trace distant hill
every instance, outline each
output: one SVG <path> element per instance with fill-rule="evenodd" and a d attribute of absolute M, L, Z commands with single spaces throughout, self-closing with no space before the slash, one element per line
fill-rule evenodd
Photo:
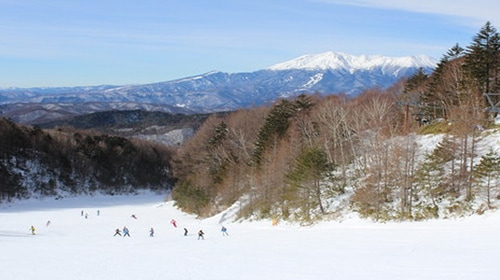
<path fill-rule="evenodd" d="M 167 145 L 179 145 L 194 134 L 194 133 L 208 117 L 211 114 L 175 114 L 163 112 L 152 112 L 141 110 L 129 110 L 123 111 L 113 110 L 82 115 L 62 120 L 56 120 L 38 124 L 36 125 L 43 129 L 70 127 L 75 129 L 84 130 L 88 129 L 102 133 L 127 137 L 131 137 L 152 140 Z M 223 115 L 227 113 L 219 111 L 218 115 Z"/>
<path fill-rule="evenodd" d="M 187 127 L 198 127 L 208 116 L 208 114 L 193 114 L 189 115 L 183 114 L 174 114 L 162 112 L 152 112 L 140 110 L 130 110 L 122 111 L 115 110 L 111 111 L 99 112 L 77 116 L 72 118 L 41 123 L 36 126 L 43 128 L 53 128 L 65 126 L 70 126 L 77 129 L 112 130 L 117 130 L 129 128 L 142 129 L 155 125 L 160 126 L 165 126 L 171 129 L 177 129 Z"/>
<path fill-rule="evenodd" d="M 399 80 L 409 76 L 422 67 L 427 73 L 432 71 L 438 61 L 426 56 L 391 57 L 379 56 L 354 56 L 341 53 L 328 52 L 323 54 L 302 56 L 296 59 L 274 65 L 266 69 L 245 73 L 226 73 L 216 71 L 200 75 L 170 81 L 140 85 L 111 86 L 107 85 L 88 87 L 36 88 L 25 89 L 21 88 L 0 89 L 0 115 L 11 118 L 17 122 L 34 124 L 71 116 L 109 110 L 132 110 L 136 109 L 174 113 L 202 113 L 228 111 L 271 103 L 280 98 L 293 97 L 303 93 L 337 94 L 342 93 L 354 96 L 367 89 L 377 87 L 385 90 Z"/>

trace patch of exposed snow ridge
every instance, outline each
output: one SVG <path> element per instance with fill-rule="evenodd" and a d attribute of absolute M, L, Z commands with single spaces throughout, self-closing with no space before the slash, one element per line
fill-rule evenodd
<path fill-rule="evenodd" d="M 398 57 L 390 57 L 379 55 L 364 55 L 356 56 L 343 53 L 331 52 L 320 53 L 322 54 L 309 55 L 305 55 L 295 59 L 270 66 L 268 70 L 285 70 L 296 69 L 317 70 L 340 69 L 344 69 L 352 72 L 358 70 L 369 70 L 378 67 L 384 68 L 389 67 L 435 67 L 438 61 L 426 55 Z"/>
<path fill-rule="evenodd" d="M 323 78 L 323 73 L 317 73 L 319 74 L 315 74 L 312 78 L 311 76 L 310 79 L 307 83 L 303 85 L 304 88 L 308 88 L 311 87 L 316 84 L 320 82 Z"/>
<path fill-rule="evenodd" d="M 206 73 L 199 75 L 197 75 L 189 77 L 182 78 L 175 80 L 171 81 L 176 83 L 189 82 L 199 80 L 211 75 L 218 73 L 220 73 L 220 71 L 218 70 L 213 70 Z"/>

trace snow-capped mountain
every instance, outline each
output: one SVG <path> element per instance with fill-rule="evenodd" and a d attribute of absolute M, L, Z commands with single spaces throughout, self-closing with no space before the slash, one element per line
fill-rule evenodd
<path fill-rule="evenodd" d="M 343 53 L 329 52 L 315 55 L 305 55 L 289 61 L 273 65 L 268 68 L 270 70 L 279 71 L 296 69 L 311 70 L 345 70 L 352 72 L 363 70 L 370 70 L 379 68 L 387 70 L 401 68 L 417 68 L 421 67 L 426 68 L 431 68 L 435 67 L 436 63 L 435 59 L 423 55 L 417 56 L 395 57 L 390 57 L 378 55 L 365 55 L 355 56 Z"/>
<path fill-rule="evenodd" d="M 217 71 L 170 81 L 142 85 L 82 87 L 11 89 L 0 89 L 0 110 L 3 115 L 22 122 L 36 123 L 38 119 L 43 119 L 43 112 L 38 110 L 39 116 L 28 118 L 21 114 L 34 111 L 31 107 L 43 105 L 45 111 L 50 103 L 61 109 L 61 104 L 71 104 L 72 112 L 66 115 L 76 114 L 80 111 L 88 112 L 89 104 L 105 103 L 107 109 L 119 109 L 126 104 L 128 109 L 132 106 L 146 107 L 139 104 L 154 104 L 156 109 L 163 106 L 171 113 L 176 107 L 179 112 L 208 112 L 225 111 L 270 103 L 279 98 L 285 98 L 304 93 L 339 94 L 356 95 L 366 89 L 377 87 L 383 89 L 392 85 L 401 78 L 407 77 L 420 68 L 430 73 L 438 61 L 426 56 L 391 57 L 379 56 L 354 56 L 342 53 L 327 52 L 321 54 L 304 56 L 271 66 L 266 69 L 245 73 L 226 73 Z M 85 106 L 86 110 L 79 110 L 81 106 Z M 56 115 L 65 115 L 61 112 Z"/>

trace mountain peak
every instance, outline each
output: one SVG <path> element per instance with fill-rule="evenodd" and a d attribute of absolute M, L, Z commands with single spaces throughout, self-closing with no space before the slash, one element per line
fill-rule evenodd
<path fill-rule="evenodd" d="M 304 55 L 292 60 L 270 66 L 267 70 L 288 70 L 295 69 L 316 70 L 339 69 L 344 69 L 349 71 L 362 70 L 369 70 L 378 67 L 392 67 L 396 66 L 401 67 L 427 67 L 434 68 L 438 61 L 426 55 L 398 57 L 391 57 L 379 55 L 364 55 L 356 56 L 338 52 L 330 52 L 311 55 Z"/>

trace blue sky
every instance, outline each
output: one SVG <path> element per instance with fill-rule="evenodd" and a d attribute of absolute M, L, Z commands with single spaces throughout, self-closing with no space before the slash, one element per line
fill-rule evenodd
<path fill-rule="evenodd" d="M 354 55 L 373 54 L 392 56 L 429 55 L 438 59 L 456 42 L 465 47 L 471 43 L 472 38 L 488 20 L 500 31 L 500 2 L 496 0 L 421 0 L 417 1 L 389 0 L 193 0 L 80 0 L 0 0 L 0 87 L 75 86 L 110 84 L 114 85 L 139 84 L 166 81 L 216 70 L 233 73 L 254 71 L 307 54 L 314 54 L 329 51 L 343 52 Z"/>

